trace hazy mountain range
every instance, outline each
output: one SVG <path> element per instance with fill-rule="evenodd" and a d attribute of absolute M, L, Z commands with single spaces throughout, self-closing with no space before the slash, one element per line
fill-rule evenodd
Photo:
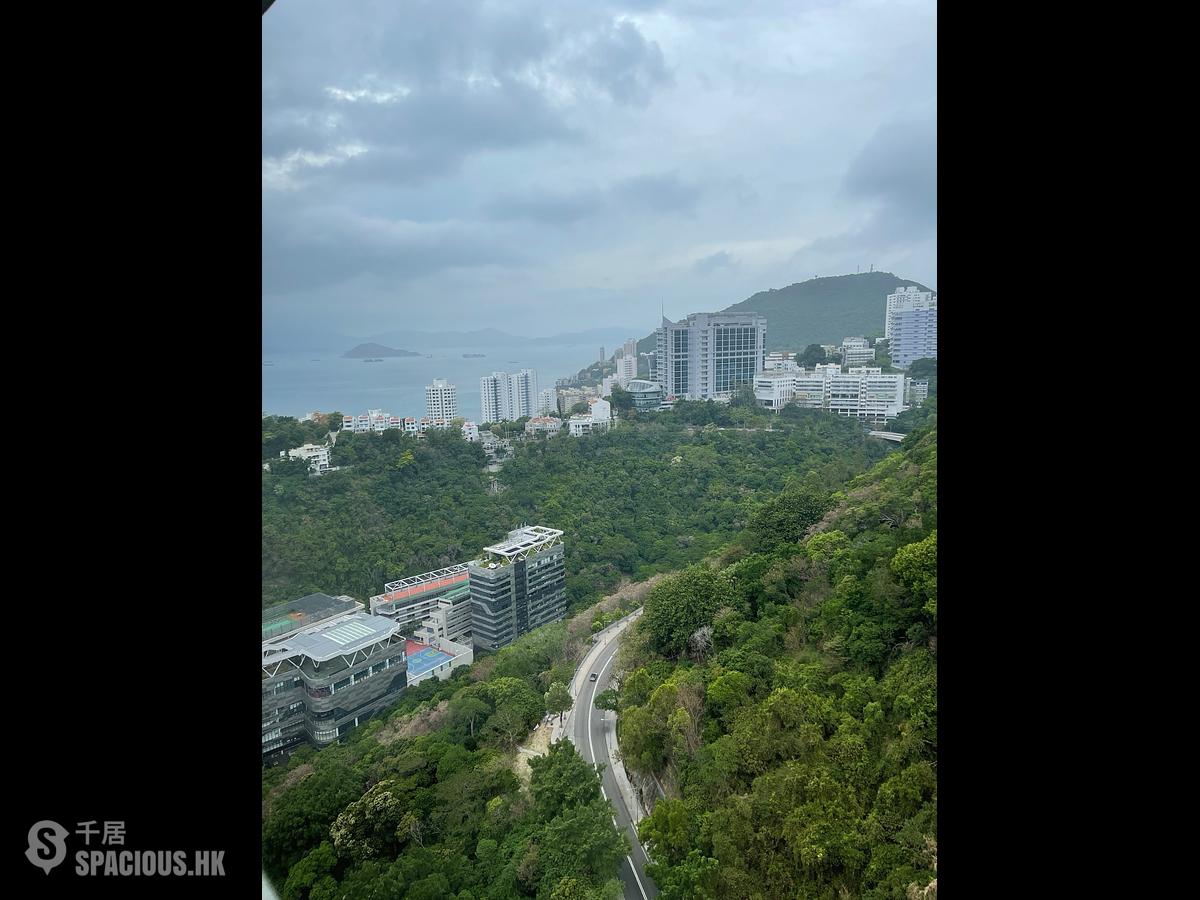
<path fill-rule="evenodd" d="M 779 289 L 764 290 L 719 311 L 754 311 L 767 317 L 767 350 L 801 350 L 810 343 L 840 343 L 844 337 L 882 335 L 886 296 L 900 286 L 913 284 L 922 290 L 930 289 L 915 280 L 901 278 L 886 271 L 816 278 Z M 571 344 L 604 346 L 607 357 L 636 332 L 621 327 L 603 327 L 539 337 L 515 335 L 493 328 L 461 332 L 400 329 L 360 336 L 307 330 L 297 323 L 286 330 L 275 329 L 262 337 L 264 352 L 344 349 L 369 342 L 419 353 L 446 347 L 531 346 L 551 344 Z M 654 351 L 654 333 L 639 340 L 638 352 Z"/>

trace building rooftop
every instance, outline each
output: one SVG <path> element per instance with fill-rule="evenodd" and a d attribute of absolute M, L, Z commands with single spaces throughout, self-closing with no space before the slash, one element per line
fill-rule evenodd
<path fill-rule="evenodd" d="M 284 643 L 290 649 L 301 653 L 317 661 L 324 661 L 339 655 L 346 655 L 362 647 L 379 641 L 398 630 L 399 626 L 392 620 L 383 617 L 360 613 L 335 622 L 317 626 L 288 638 Z"/>
<path fill-rule="evenodd" d="M 430 572 L 391 582 L 385 584 L 385 591 L 388 600 L 399 599 L 389 595 L 413 588 L 425 590 L 463 580 L 467 577 L 467 564 L 463 563 Z"/>
<path fill-rule="evenodd" d="M 262 649 L 262 664 L 266 674 L 268 666 L 277 664 L 288 658 L 306 657 L 316 662 L 324 662 L 339 656 L 346 656 L 398 633 L 400 626 L 393 621 L 384 617 L 355 612 L 273 641 L 264 643 Z"/>
<path fill-rule="evenodd" d="M 506 540 L 484 548 L 484 554 L 500 557 L 507 561 L 513 560 L 547 548 L 560 541 L 563 531 L 542 526 L 526 526 L 510 532 Z"/>
<path fill-rule="evenodd" d="M 322 593 L 314 593 L 298 599 L 264 609 L 262 613 L 262 641 L 274 640 L 334 618 L 339 617 L 364 608 L 363 604 L 345 595 L 335 597 Z"/>

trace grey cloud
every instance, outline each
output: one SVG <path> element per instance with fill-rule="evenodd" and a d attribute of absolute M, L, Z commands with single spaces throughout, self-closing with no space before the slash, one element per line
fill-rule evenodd
<path fill-rule="evenodd" d="M 889 121 L 880 127 L 851 163 L 842 184 L 841 192 L 848 200 L 865 205 L 865 216 L 855 228 L 818 239 L 796 255 L 797 259 L 809 259 L 822 254 L 838 258 L 855 254 L 887 252 L 899 246 L 918 243 L 936 235 L 937 189 L 936 120 L 932 115 Z"/>
<path fill-rule="evenodd" d="M 895 121 L 881 127 L 852 163 L 845 178 L 844 189 L 848 196 L 876 201 L 901 212 L 911 221 L 933 223 L 936 219 L 937 174 L 936 119 L 922 117 L 917 119 Z"/>
<path fill-rule="evenodd" d="M 499 195 L 484 206 L 484 210 L 491 218 L 503 221 L 520 219 L 553 225 L 569 224 L 598 214 L 606 205 L 606 197 L 598 191 L 591 188 L 568 192 L 550 192 L 542 190 L 532 190 L 525 193 L 507 192 Z"/>
<path fill-rule="evenodd" d="M 580 62 L 591 83 L 620 103 L 643 107 L 648 103 L 654 88 L 672 82 L 661 51 L 656 43 L 648 42 L 632 22 L 621 21 L 598 33 L 590 43 Z"/>
<path fill-rule="evenodd" d="M 693 265 L 693 269 L 697 274 L 706 275 L 723 268 L 735 268 L 737 264 L 735 258 L 726 251 L 720 251 L 696 261 Z"/>
<path fill-rule="evenodd" d="M 936 266 L 936 178 L 933 118 L 896 113 L 929 107 L 936 89 L 936 4 L 931 0 L 879 5 L 837 0 L 661 0 L 618 0 L 569 4 L 548 0 L 355 0 L 286 0 L 262 19 L 263 303 L 282 316 L 301 315 L 341 333 L 386 331 L 398 316 L 429 314 L 428 295 L 447 298 L 436 314 L 452 322 L 468 314 L 483 325 L 565 331 L 617 322 L 615 310 L 670 303 L 713 309 L 812 273 L 853 272 L 856 264 L 912 261 L 900 274 L 933 284 Z M 804 245 L 802 267 L 787 258 Z"/>
<path fill-rule="evenodd" d="M 401 282 L 449 269 L 520 261 L 522 255 L 492 231 L 463 223 L 423 223 L 363 216 L 342 208 L 297 210 L 263 216 L 262 276 L 264 293 L 276 294 L 292 290 L 306 290 L 365 275 Z"/>
<path fill-rule="evenodd" d="M 297 150 L 323 155 L 339 145 L 365 145 L 368 151 L 344 166 L 330 166 L 309 174 L 314 180 L 379 179 L 407 180 L 452 171 L 469 157 L 498 148 L 515 148 L 555 140 L 574 142 L 583 137 L 568 121 L 572 111 L 596 92 L 620 104 L 645 105 L 655 87 L 669 81 L 661 51 L 629 21 L 614 22 L 611 15 L 587 9 L 565 11 L 551 2 L 528 2 L 501 6 L 461 0 L 405 6 L 337 7 L 340 20 L 326 8 L 295 0 L 285 15 L 264 22 L 263 154 L 277 159 Z M 298 27 L 302 16 L 312 18 L 308 30 Z M 371 102 L 380 95 L 393 97 L 392 102 Z M 354 103 L 346 98 L 368 92 Z"/>
<path fill-rule="evenodd" d="M 659 214 L 692 214 L 699 201 L 707 192 L 707 187 L 683 181 L 675 172 L 645 174 L 622 179 L 602 191 L 591 187 L 560 191 L 531 187 L 522 192 L 506 191 L 484 205 L 484 210 L 492 219 L 503 220 L 523 219 L 546 224 L 559 224 L 577 221 L 606 213 L 626 214 L 632 211 Z"/>
<path fill-rule="evenodd" d="M 679 213 L 692 213 L 705 190 L 698 185 L 683 182 L 675 172 L 662 174 L 648 174 L 628 178 L 614 189 L 614 196 L 623 204 L 629 207 L 654 212 Z"/>

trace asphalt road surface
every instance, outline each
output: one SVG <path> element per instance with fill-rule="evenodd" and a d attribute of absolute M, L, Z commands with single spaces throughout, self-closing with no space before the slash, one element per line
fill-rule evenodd
<path fill-rule="evenodd" d="M 597 682 L 585 681 L 583 689 L 576 700 L 575 712 L 571 725 L 573 741 L 584 759 L 589 762 L 605 764 L 602 774 L 602 792 L 615 811 L 614 824 L 628 836 L 631 850 L 621 865 L 620 872 L 626 900 L 649 900 L 659 894 L 657 887 L 644 871 L 648 859 L 638 839 L 636 829 L 613 774 L 613 767 L 620 764 L 608 758 L 605 730 L 615 728 L 615 715 L 595 708 L 594 697 L 608 687 L 611 677 L 612 661 L 619 646 L 619 639 L 614 639 L 605 646 L 584 677 L 590 677 L 591 672 L 600 673 Z"/>

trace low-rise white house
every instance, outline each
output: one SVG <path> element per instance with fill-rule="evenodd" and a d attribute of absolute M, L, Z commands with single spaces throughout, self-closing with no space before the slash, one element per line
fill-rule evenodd
<path fill-rule="evenodd" d="M 305 444 L 298 448 L 280 452 L 280 456 L 295 459 L 303 459 L 308 462 L 311 470 L 317 472 L 322 472 L 330 470 L 330 447 L 311 444 Z"/>
<path fill-rule="evenodd" d="M 590 401 L 590 412 L 586 414 L 575 414 L 568 421 L 569 430 L 572 437 L 576 437 L 601 431 L 607 431 L 612 421 L 611 404 L 607 401 L 600 398 Z"/>
<path fill-rule="evenodd" d="M 469 442 L 479 442 L 479 431 L 476 423 L 469 421 L 465 421 L 461 427 L 462 437 Z"/>
<path fill-rule="evenodd" d="M 551 416 L 538 416 L 530 418 L 526 423 L 525 430 L 526 434 L 531 436 L 542 433 L 552 437 L 558 434 L 561 429 L 562 424 L 562 420 Z"/>

